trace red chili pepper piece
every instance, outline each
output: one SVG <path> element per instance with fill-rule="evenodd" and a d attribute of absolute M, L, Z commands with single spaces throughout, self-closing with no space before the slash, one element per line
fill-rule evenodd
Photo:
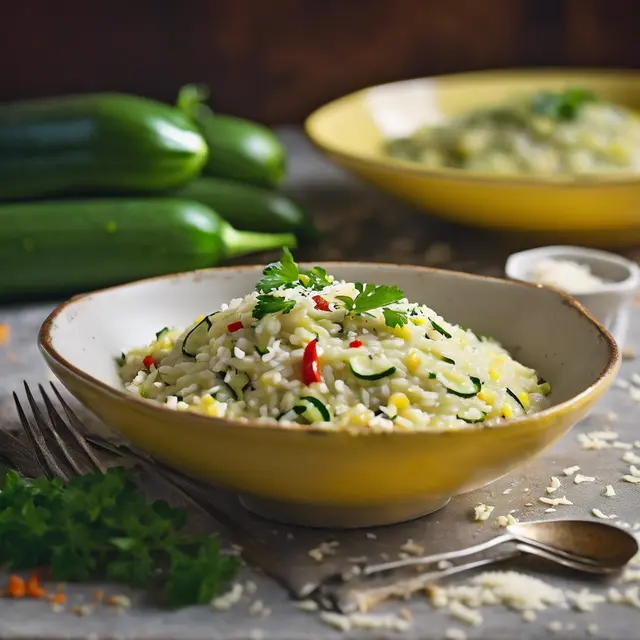
<path fill-rule="evenodd" d="M 314 300 L 316 309 L 324 311 L 330 311 L 329 302 L 319 295 L 316 295 L 311 298 Z"/>
<path fill-rule="evenodd" d="M 319 365 L 319 361 L 317 351 L 317 338 L 308 343 L 303 352 L 302 365 L 302 377 L 305 385 L 309 385 L 313 383 L 321 381 L 321 377 Z"/>
<path fill-rule="evenodd" d="M 350 342 L 349 346 L 352 348 L 360 348 L 363 344 L 361 341 L 356 339 L 351 342 Z"/>
<path fill-rule="evenodd" d="M 232 333 L 239 330 L 244 328 L 242 323 L 241 321 L 237 321 L 230 324 L 229 324 L 227 328 L 230 333 Z"/>
<path fill-rule="evenodd" d="M 148 354 L 143 360 L 143 364 L 145 368 L 150 369 L 153 364 L 154 366 L 155 362 L 155 361 L 152 355 Z"/>

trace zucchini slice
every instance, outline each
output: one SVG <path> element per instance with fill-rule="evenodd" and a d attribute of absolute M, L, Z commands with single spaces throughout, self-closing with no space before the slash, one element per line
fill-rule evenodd
<path fill-rule="evenodd" d="M 255 350 L 258 354 L 258 355 L 262 357 L 268 353 L 268 348 L 261 348 L 259 345 L 255 345 Z"/>
<path fill-rule="evenodd" d="M 450 393 L 457 396 L 465 398 L 472 397 L 481 391 L 482 382 L 477 377 L 469 376 L 465 376 L 453 373 L 437 373 L 436 378 L 446 389 Z"/>
<path fill-rule="evenodd" d="M 434 320 L 430 319 L 430 323 L 435 330 L 446 338 L 448 339 L 452 338 L 452 335 L 447 331 L 435 322 Z"/>
<path fill-rule="evenodd" d="M 183 354 L 187 357 L 195 358 L 196 356 L 197 349 L 196 345 L 202 341 L 212 326 L 210 318 L 217 314 L 219 312 L 215 312 L 206 316 L 197 324 L 193 327 L 185 337 L 181 349 Z"/>
<path fill-rule="evenodd" d="M 224 382 L 232 392 L 235 397 L 235 399 L 239 401 L 243 399 L 245 389 L 250 385 L 250 377 L 245 373 L 234 370 L 234 373 L 228 372 L 225 376 Z"/>
<path fill-rule="evenodd" d="M 316 398 L 312 396 L 305 396 L 300 398 L 298 403 L 293 410 L 310 424 L 318 422 L 329 422 L 331 418 L 329 410 L 326 405 Z"/>
<path fill-rule="evenodd" d="M 349 366 L 353 374 L 360 379 L 369 380 L 377 380 L 391 375 L 397 371 L 395 367 L 386 362 L 370 358 L 369 356 L 363 355 L 351 357 L 349 361 Z"/>
<path fill-rule="evenodd" d="M 487 413 L 483 411 L 476 409 L 472 408 L 463 411 L 457 414 L 457 418 L 469 424 L 474 424 L 483 422 L 486 419 Z M 479 412 L 481 414 L 480 418 L 476 417 Z"/>
<path fill-rule="evenodd" d="M 452 359 L 448 357 L 443 355 L 442 357 L 441 355 L 441 361 L 453 365 L 455 365 L 455 361 Z"/>
<path fill-rule="evenodd" d="M 507 388 L 506 387 L 506 392 L 522 409 L 524 413 L 526 413 L 526 409 L 518 397 L 511 389 Z"/>
<path fill-rule="evenodd" d="M 537 392 L 545 396 L 549 395 L 551 392 L 551 386 L 549 382 L 548 382 L 543 378 L 539 378 L 538 381 L 538 387 Z"/>
<path fill-rule="evenodd" d="M 169 331 L 169 327 L 165 327 L 155 334 L 156 336 L 156 341 L 158 341 L 162 339 Z"/>

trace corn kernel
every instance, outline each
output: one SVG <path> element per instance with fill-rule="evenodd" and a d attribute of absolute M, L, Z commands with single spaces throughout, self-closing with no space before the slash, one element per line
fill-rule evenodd
<path fill-rule="evenodd" d="M 505 402 L 506 403 L 503 403 L 501 411 L 502 411 L 502 414 L 505 418 L 509 418 L 513 417 L 513 410 L 509 404 Z"/>
<path fill-rule="evenodd" d="M 206 407 L 211 405 L 215 403 L 215 400 L 210 394 L 206 394 L 201 397 L 200 404 Z"/>
<path fill-rule="evenodd" d="M 525 392 L 522 392 L 518 394 L 518 398 L 524 408 L 524 409 L 528 409 L 530 404 L 529 395 L 529 394 Z"/>
<path fill-rule="evenodd" d="M 492 363 L 489 369 L 489 375 L 491 379 L 495 381 L 499 380 L 502 375 L 502 372 L 505 358 L 502 356 L 498 356 Z"/>
<path fill-rule="evenodd" d="M 417 326 L 421 326 L 425 324 L 425 319 L 420 317 L 411 317 L 410 319 L 413 324 Z"/>
<path fill-rule="evenodd" d="M 215 400 L 213 404 L 206 406 L 206 413 L 211 416 L 216 417 L 224 417 L 226 410 L 226 404 L 222 403 Z"/>
<path fill-rule="evenodd" d="M 392 404 L 400 411 L 409 407 L 410 403 L 409 398 L 403 393 L 399 392 L 397 393 L 393 393 L 389 398 L 389 403 Z"/>
<path fill-rule="evenodd" d="M 487 404 L 491 405 L 496 400 L 497 396 L 496 392 L 492 390 L 488 389 L 482 389 L 477 395 L 478 398 Z"/>
<path fill-rule="evenodd" d="M 408 341 L 411 339 L 412 335 L 409 325 L 402 325 L 404 326 L 394 328 L 390 330 L 393 334 L 406 341 Z"/>
<path fill-rule="evenodd" d="M 409 353 L 406 362 L 407 368 L 411 373 L 415 373 L 418 369 L 420 365 L 421 361 L 420 362 L 420 357 L 416 350 L 412 349 Z"/>

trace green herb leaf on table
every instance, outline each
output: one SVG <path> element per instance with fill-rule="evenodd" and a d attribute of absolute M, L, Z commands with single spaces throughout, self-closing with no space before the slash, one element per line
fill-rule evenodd
<path fill-rule="evenodd" d="M 285 300 L 283 297 L 270 294 L 262 294 L 258 296 L 258 300 L 253 310 L 252 315 L 255 319 L 260 319 L 269 314 L 281 313 L 286 314 L 290 312 L 294 308 L 295 304 L 295 300 Z"/>
<path fill-rule="evenodd" d="M 66 485 L 44 478 L 29 480 L 12 471 L 6 472 L 0 493 L 0 564 L 6 563 L 12 571 L 49 565 L 54 581 L 80 581 L 102 577 L 136 586 L 147 586 L 161 577 L 165 582 L 165 593 L 167 604 L 174 606 L 207 602 L 223 588 L 226 581 L 232 578 L 241 563 L 237 557 L 222 555 L 217 541 L 206 535 L 187 535 L 181 531 L 186 523 L 186 511 L 170 507 L 164 500 L 149 503 L 123 468 L 111 468 L 104 474 L 91 474 L 72 478 Z M 190 590 L 178 591 L 175 585 L 190 584 Z"/>

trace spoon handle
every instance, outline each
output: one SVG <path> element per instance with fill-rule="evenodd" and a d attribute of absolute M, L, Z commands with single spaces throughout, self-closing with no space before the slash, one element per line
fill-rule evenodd
<path fill-rule="evenodd" d="M 514 540 L 514 537 L 508 533 L 492 538 L 488 541 L 458 550 L 425 556 L 419 557 L 415 557 L 394 561 L 365 566 L 361 570 L 360 575 L 369 576 L 406 567 L 432 564 L 443 561 L 448 561 L 480 553 L 506 542 Z"/>

